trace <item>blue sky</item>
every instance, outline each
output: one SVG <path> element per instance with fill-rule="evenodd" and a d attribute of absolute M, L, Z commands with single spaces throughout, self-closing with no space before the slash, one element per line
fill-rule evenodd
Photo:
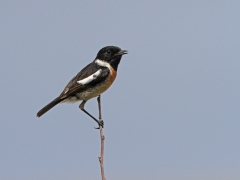
<path fill-rule="evenodd" d="M 157 180 L 161 179 L 170 180 L 235 180 L 240 179 L 240 92 L 239 73 L 240 63 L 240 1 L 234 1 L 101 1 L 0 1 L 0 58 L 1 95 L 0 112 L 0 180 L 43 180 L 86 179 L 91 180 L 100 179 L 100 169 L 98 159 L 100 148 L 99 131 L 94 129 L 97 124 L 78 109 L 78 104 L 59 104 L 40 118 L 36 118 L 37 111 L 59 95 L 69 80 L 94 59 L 98 50 L 107 45 L 115 45 L 127 50 L 129 54 L 123 57 L 119 67 L 117 79 L 113 85 L 102 97 L 103 118 L 105 122 L 104 133 L 106 137 L 105 146 L 105 168 L 106 178 L 117 180 L 148 179 Z M 84 107 L 97 117 L 97 99 L 92 99 Z"/>

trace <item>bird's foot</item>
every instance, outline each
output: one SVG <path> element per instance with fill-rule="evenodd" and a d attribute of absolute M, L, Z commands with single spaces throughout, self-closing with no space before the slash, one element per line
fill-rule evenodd
<path fill-rule="evenodd" d="M 101 118 L 98 122 L 99 127 L 94 129 L 100 129 L 100 125 L 103 129 L 104 125 L 104 122 Z"/>

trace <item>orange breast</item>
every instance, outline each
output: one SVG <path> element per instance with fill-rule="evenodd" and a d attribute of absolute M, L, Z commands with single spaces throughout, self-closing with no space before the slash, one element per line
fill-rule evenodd
<path fill-rule="evenodd" d="M 86 91 L 79 94 L 78 95 L 81 100 L 88 100 L 90 99 L 98 96 L 104 92 L 111 86 L 115 79 L 117 75 L 117 73 L 111 66 L 110 68 L 110 72 L 111 72 L 106 80 L 102 83 L 98 85 L 93 88 L 91 88 Z"/>
<path fill-rule="evenodd" d="M 108 79 L 105 80 L 107 81 L 98 87 L 99 88 L 99 92 L 102 92 L 100 94 L 107 90 L 112 84 L 114 81 L 117 75 L 117 73 L 111 66 L 110 68 L 110 72 L 111 72 L 109 76 L 108 75 Z"/>

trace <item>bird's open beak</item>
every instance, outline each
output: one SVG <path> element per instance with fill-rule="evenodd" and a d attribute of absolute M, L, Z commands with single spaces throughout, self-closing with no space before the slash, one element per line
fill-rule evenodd
<path fill-rule="evenodd" d="M 115 55 L 121 55 L 128 54 L 128 51 L 126 50 L 122 50 Z"/>

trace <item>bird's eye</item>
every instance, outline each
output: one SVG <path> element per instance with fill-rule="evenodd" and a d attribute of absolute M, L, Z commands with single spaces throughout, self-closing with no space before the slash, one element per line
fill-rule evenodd
<path fill-rule="evenodd" d="M 106 54 L 110 54 L 111 53 L 110 50 L 105 51 L 108 53 Z"/>

